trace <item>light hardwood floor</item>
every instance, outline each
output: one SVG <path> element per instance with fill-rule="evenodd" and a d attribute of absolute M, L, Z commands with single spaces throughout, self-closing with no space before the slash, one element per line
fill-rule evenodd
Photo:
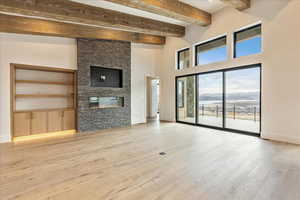
<path fill-rule="evenodd" d="M 111 130 L 85 136 L 71 137 L 11 145 L 0 145 L 0 199 L 53 200 L 110 200 L 114 199 L 123 200 L 146 200 L 150 199 L 185 200 L 193 199 L 200 200 L 300 200 L 300 146 L 262 140 L 258 138 L 175 123 L 152 123 L 128 128 Z M 166 152 L 166 155 L 159 155 L 159 152 Z"/>

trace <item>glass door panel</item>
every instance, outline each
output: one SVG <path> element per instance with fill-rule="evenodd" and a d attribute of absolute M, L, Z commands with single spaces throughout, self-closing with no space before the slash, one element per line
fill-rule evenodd
<path fill-rule="evenodd" d="M 186 76 L 188 77 L 177 78 L 177 89 L 176 93 L 177 111 L 177 120 L 182 122 L 195 123 L 196 123 L 196 104 L 195 99 L 196 91 L 195 80 L 195 76 Z"/>
<path fill-rule="evenodd" d="M 226 113 L 225 128 L 257 133 L 261 132 L 260 131 L 260 70 L 259 66 L 254 68 L 243 69 L 227 71 L 225 73 L 225 81 L 226 85 L 225 90 L 225 97 L 226 107 L 225 105 Z"/>
<path fill-rule="evenodd" d="M 223 72 L 217 72 L 215 73 L 210 73 L 198 75 L 198 124 L 219 127 L 223 127 Z"/>

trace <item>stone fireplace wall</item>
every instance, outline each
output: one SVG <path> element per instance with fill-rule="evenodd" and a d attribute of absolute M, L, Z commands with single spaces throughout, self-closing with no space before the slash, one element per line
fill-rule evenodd
<path fill-rule="evenodd" d="M 104 40 L 100 40 L 78 39 L 77 41 L 78 71 L 78 78 L 77 82 L 78 86 L 78 120 L 77 125 L 80 132 L 101 130 L 109 128 L 129 126 L 131 125 L 131 54 L 131 44 L 127 42 Z M 108 68 L 115 68 L 123 70 L 123 88 L 111 88 L 91 87 L 90 72 L 90 66 L 96 66 Z M 109 97 L 116 96 L 124 97 L 124 107 L 120 108 L 113 108 L 95 109 L 89 108 L 89 96 Z"/>

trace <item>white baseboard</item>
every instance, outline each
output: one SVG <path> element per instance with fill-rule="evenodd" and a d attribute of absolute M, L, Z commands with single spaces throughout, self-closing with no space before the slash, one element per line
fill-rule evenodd
<path fill-rule="evenodd" d="M 10 142 L 10 138 L 5 137 L 1 136 L 0 137 L 0 143 L 6 143 Z"/>
<path fill-rule="evenodd" d="M 131 125 L 135 125 L 147 123 L 147 121 L 135 121 L 131 123 Z"/>
<path fill-rule="evenodd" d="M 268 133 L 265 133 L 261 135 L 261 138 L 266 139 L 272 140 L 275 141 L 284 142 L 294 144 L 300 144 L 300 136 L 298 137 L 289 136 L 281 134 L 271 133 L 272 134 Z"/>

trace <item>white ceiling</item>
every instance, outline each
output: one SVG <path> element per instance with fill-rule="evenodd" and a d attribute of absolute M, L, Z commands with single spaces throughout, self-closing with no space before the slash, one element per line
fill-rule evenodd
<path fill-rule="evenodd" d="M 90 5 L 103 8 L 121 12 L 129 14 L 143 17 L 151 19 L 160 21 L 174 24 L 183 25 L 183 26 L 188 25 L 187 23 L 177 20 L 176 20 L 172 18 L 166 17 L 148 12 L 137 9 L 132 8 L 109 2 L 102 0 L 70 0 L 76 2 Z"/>
<path fill-rule="evenodd" d="M 226 5 L 219 0 L 178 0 L 184 3 L 192 5 L 192 6 L 206 11 L 210 13 L 213 13 L 218 11 L 225 7 Z"/>
<path fill-rule="evenodd" d="M 188 23 L 171 18 L 155 14 L 137 9 L 132 8 L 113 3 L 105 1 L 106 0 L 70 0 L 76 2 L 90 5 L 103 8 L 117 11 L 125 13 L 143 17 L 151 19 L 169 23 L 176 24 L 184 26 L 188 25 Z M 179 0 L 181 1 L 188 4 L 211 13 L 215 12 L 223 8 L 224 4 L 219 1 L 221 0 Z"/>

